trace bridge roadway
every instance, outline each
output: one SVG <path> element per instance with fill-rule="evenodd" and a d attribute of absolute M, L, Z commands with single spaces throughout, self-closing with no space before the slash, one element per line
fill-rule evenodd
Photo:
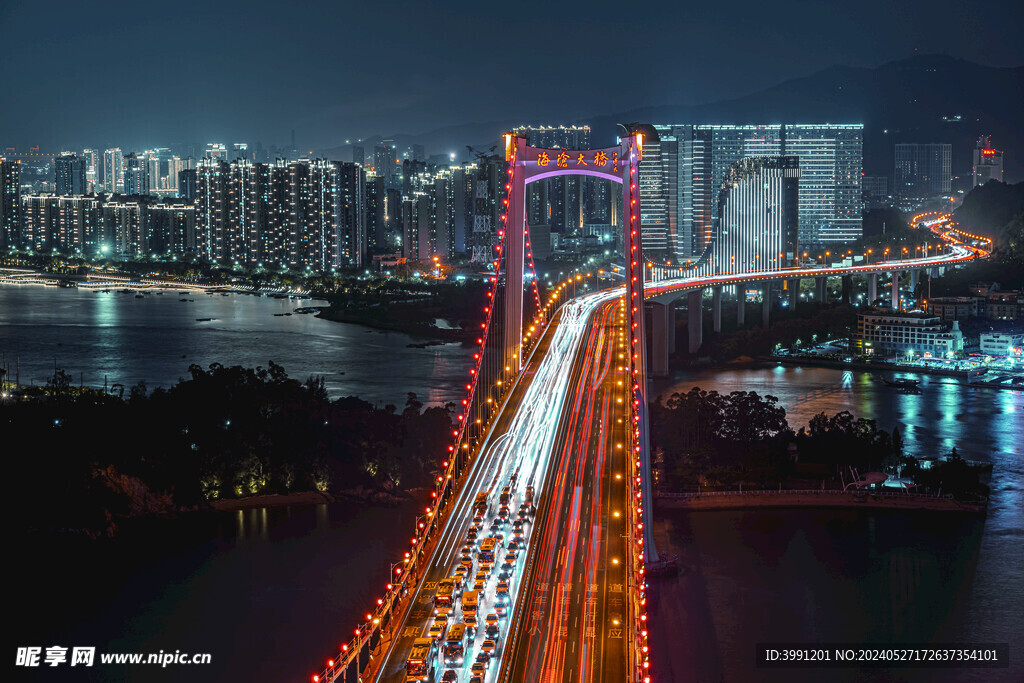
<path fill-rule="evenodd" d="M 507 646 L 509 650 L 497 680 L 559 682 L 629 680 L 628 623 L 631 611 L 627 593 L 627 540 L 626 517 L 627 491 L 626 432 L 628 425 L 628 396 L 624 312 L 620 297 L 592 295 L 603 302 L 594 312 L 590 328 L 574 363 L 569 403 L 561 421 L 555 451 L 559 467 L 551 468 L 539 510 L 526 571 L 525 589 L 514 611 Z"/>
<path fill-rule="evenodd" d="M 384 654 L 379 667 L 371 673 L 372 680 L 389 683 L 404 683 L 406 666 L 415 639 L 426 636 L 433 620 L 433 601 L 438 582 L 454 574 L 473 519 L 473 499 L 479 491 L 492 491 L 491 508 L 477 542 L 473 546 L 473 571 L 468 578 L 471 583 L 479 567 L 476 558 L 479 540 L 489 535 L 488 528 L 497 509 L 497 497 L 504 486 L 511 486 L 513 494 L 513 519 L 529 485 L 535 488 L 535 501 L 543 500 L 547 494 L 548 469 L 575 358 L 594 309 L 604 299 L 588 298 L 567 303 L 547 327 L 481 449 L 481 453 L 471 464 L 467 479 L 442 527 L 433 557 L 420 579 L 412 606 L 381 647 Z M 461 682 L 469 681 L 471 667 L 484 642 L 484 617 L 495 610 L 496 571 L 486 579 L 477 616 L 480 627 L 472 638 L 468 638 L 464 663 L 460 666 L 445 667 L 439 651 L 434 655 L 437 682 L 447 668 L 455 669 Z M 519 551 L 510 582 L 510 602 L 516 605 L 526 557 L 533 547 L 534 524 L 528 523 L 524 526 L 526 550 Z M 499 623 L 500 636 L 498 648 L 488 667 L 488 682 L 502 663 L 508 616 Z M 511 525 L 501 527 L 506 547 L 511 538 Z M 461 617 L 461 603 L 459 599 L 449 624 Z M 496 557 L 498 567 L 506 553 L 503 549 Z"/>

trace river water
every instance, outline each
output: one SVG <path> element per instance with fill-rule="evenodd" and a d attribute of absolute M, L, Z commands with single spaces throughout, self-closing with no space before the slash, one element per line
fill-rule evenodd
<path fill-rule="evenodd" d="M 969 387 L 947 378 L 924 377 L 920 394 L 903 394 L 884 387 L 865 373 L 823 369 L 746 368 L 705 370 L 678 376 L 655 390 L 753 390 L 778 396 L 793 426 L 804 425 L 813 414 L 848 409 L 887 428 L 900 424 L 909 453 L 945 452 L 955 445 L 967 458 L 993 461 L 992 505 L 986 519 L 878 512 L 795 510 L 669 513 L 657 521 L 660 549 L 679 554 L 684 574 L 652 585 L 651 618 L 655 680 L 703 681 L 792 680 L 1024 680 L 1021 621 L 1024 610 L 1024 395 Z M 20 646 L 96 646 L 100 652 L 210 652 L 212 665 L 161 669 L 143 666 L 14 670 L 11 680 L 60 681 L 304 681 L 341 643 L 386 584 L 389 564 L 406 548 L 417 504 L 370 509 L 351 503 L 189 515 L 131 526 L 111 543 L 64 542 L 57 546 L 17 540 L 10 555 L 8 653 Z M 21 356 L 22 379 L 44 380 L 57 364 L 94 385 L 113 381 L 168 386 L 186 373 L 188 363 L 265 364 L 272 358 L 296 377 L 325 373 L 332 396 L 354 393 L 372 401 L 400 403 L 408 390 L 435 402 L 456 398 L 468 355 L 458 346 L 407 348 L 410 338 L 301 316 L 273 316 L 308 303 L 237 296 L 188 295 L 185 304 L 173 293 L 144 297 L 25 287 L 0 287 L 0 350 Z M 909 672 L 839 670 L 804 672 L 755 670 L 754 649 L 759 642 L 934 641 L 1011 643 L 1012 669 Z"/>
<path fill-rule="evenodd" d="M 986 519 L 928 513 L 816 510 L 673 511 L 658 515 L 656 539 L 660 551 L 678 554 L 683 570 L 679 578 L 652 580 L 652 647 L 655 675 L 664 680 L 725 681 L 870 681 L 1024 681 L 1024 422 L 1024 393 L 970 388 L 954 378 L 922 376 L 920 394 L 893 390 L 866 372 L 779 366 L 765 368 L 711 369 L 683 373 L 653 388 L 663 396 L 697 386 L 722 393 L 743 390 L 778 396 L 792 427 L 804 426 L 815 413 L 847 410 L 889 429 L 899 424 L 908 454 L 943 454 L 955 446 L 966 458 L 993 463 L 990 507 Z M 759 643 L 1011 643 L 1010 669 L 862 670 L 858 669 L 768 670 L 755 668 L 755 649 Z"/>
<path fill-rule="evenodd" d="M 313 300 L 276 299 L 238 294 L 226 295 L 167 291 L 161 295 L 150 292 L 140 299 L 131 294 L 23 285 L 0 285 L 0 352 L 5 354 L 12 378 L 18 371 L 22 383 L 44 384 L 56 365 L 87 385 L 98 387 L 120 383 L 127 387 L 144 380 L 148 388 L 169 387 L 188 374 L 188 366 L 193 363 L 205 368 L 212 363 L 267 367 L 270 359 L 283 366 L 290 376 L 301 381 L 312 375 L 321 375 L 332 398 L 354 394 L 375 404 L 404 406 L 407 392 L 414 392 L 425 405 L 460 400 L 464 393 L 459 388 L 470 367 L 471 351 L 456 344 L 411 348 L 407 344 L 423 341 L 405 335 L 320 319 L 310 314 L 282 315 L 300 307 L 315 305 Z"/>

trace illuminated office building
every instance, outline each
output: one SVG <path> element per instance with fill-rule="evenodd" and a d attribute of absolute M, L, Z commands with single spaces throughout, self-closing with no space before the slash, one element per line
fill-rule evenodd
<path fill-rule="evenodd" d="M 991 180 L 1003 181 L 1003 151 L 992 149 L 991 138 L 983 135 L 978 141 L 976 147 L 973 151 L 973 186 L 981 185 Z"/>
<path fill-rule="evenodd" d="M 718 272 L 750 271 L 778 269 L 796 265 L 799 247 L 798 236 L 799 215 L 798 184 L 801 178 L 799 159 L 794 156 L 780 157 L 748 157 L 735 162 L 726 170 L 717 201 L 718 223 L 718 235 L 713 251 Z"/>
<path fill-rule="evenodd" d="M 683 263 L 709 255 L 717 226 L 717 193 L 731 164 L 745 158 L 758 157 L 796 156 L 801 170 L 798 199 L 799 209 L 799 242 L 806 247 L 854 241 L 862 235 L 862 209 L 861 180 L 863 165 L 863 125 L 853 124 L 687 125 L 655 125 L 658 135 L 657 154 L 648 155 L 647 143 L 640 169 L 641 177 L 647 176 L 650 190 L 646 196 L 641 190 L 641 215 L 648 214 L 652 232 L 664 220 L 665 257 Z"/>

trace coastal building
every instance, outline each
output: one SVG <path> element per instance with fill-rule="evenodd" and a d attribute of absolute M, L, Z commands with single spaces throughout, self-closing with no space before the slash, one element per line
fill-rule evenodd
<path fill-rule="evenodd" d="M 958 321 L 954 320 L 948 329 L 937 316 L 917 313 L 896 313 L 875 311 L 858 314 L 857 333 L 853 340 L 854 350 L 865 355 L 900 355 L 920 357 L 950 358 L 964 351 L 964 340 Z"/>
<path fill-rule="evenodd" d="M 77 253 L 88 253 L 95 250 L 100 240 L 99 201 L 93 197 L 41 195 L 34 194 L 22 196 L 22 214 L 21 241 L 17 246 L 40 252 L 47 252 L 55 250 Z"/>
<path fill-rule="evenodd" d="M 1022 347 L 1024 347 L 1024 334 L 1020 333 L 990 332 L 980 334 L 980 352 L 986 355 L 1000 357 L 1004 357 L 1008 356 L 1019 357 L 1022 355 Z"/>

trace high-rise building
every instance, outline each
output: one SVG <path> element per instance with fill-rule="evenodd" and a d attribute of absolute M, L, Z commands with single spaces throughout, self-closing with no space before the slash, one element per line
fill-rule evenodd
<path fill-rule="evenodd" d="M 102 232 L 103 236 L 99 249 L 101 253 L 109 253 L 113 256 L 124 258 L 140 257 L 145 255 L 145 237 L 143 209 L 143 203 L 138 201 L 105 202 L 101 209 Z"/>
<path fill-rule="evenodd" d="M 22 222 L 21 217 L 20 168 L 20 160 L 8 160 L 0 157 L 0 248 L 20 247 Z"/>
<path fill-rule="evenodd" d="M 102 168 L 101 154 L 98 150 L 90 149 L 83 149 L 82 156 L 86 164 L 86 179 L 87 183 L 86 194 L 92 194 L 98 190 Z"/>
<path fill-rule="evenodd" d="M 209 159 L 222 160 L 226 161 L 228 154 L 226 145 L 222 143 L 208 143 L 206 146 L 204 157 Z"/>
<path fill-rule="evenodd" d="M 118 148 L 104 150 L 103 157 L 103 171 L 102 175 L 103 189 L 108 193 L 124 193 L 123 178 L 123 172 L 124 168 L 122 151 Z"/>
<path fill-rule="evenodd" d="M 206 157 L 198 161 L 196 171 L 196 190 L 195 194 L 196 214 L 195 224 L 197 253 L 208 261 L 215 263 L 227 258 L 226 237 L 228 215 L 228 163 L 222 160 Z"/>
<path fill-rule="evenodd" d="M 983 136 L 979 138 L 973 153 L 973 186 L 981 185 L 990 180 L 1003 181 L 1003 151 L 992 149 L 990 136 Z"/>
<path fill-rule="evenodd" d="M 150 188 L 150 175 L 147 166 L 147 160 L 142 156 L 132 153 L 130 153 L 124 156 L 123 187 L 123 193 L 131 196 L 148 195 Z"/>
<path fill-rule="evenodd" d="M 887 176 L 862 176 L 862 194 L 864 199 L 865 207 L 869 209 L 883 208 L 888 205 L 889 192 L 888 189 L 888 180 Z"/>
<path fill-rule="evenodd" d="M 719 219 L 717 240 L 713 251 L 716 269 L 721 272 L 772 270 L 796 265 L 799 254 L 798 232 L 799 218 L 798 186 L 801 176 L 798 156 L 779 157 L 747 157 L 731 164 L 723 179 L 717 203 Z"/>
<path fill-rule="evenodd" d="M 55 179 L 55 193 L 62 196 L 81 196 L 87 194 L 87 161 L 73 153 L 63 153 L 54 159 Z"/>
<path fill-rule="evenodd" d="M 338 266 L 356 268 L 363 266 L 368 253 L 366 190 L 366 176 L 365 171 L 360 164 L 345 162 L 333 162 L 337 176 L 337 195 L 335 199 L 338 217 L 337 233 L 338 245 Z"/>
<path fill-rule="evenodd" d="M 80 196 L 26 195 L 22 198 L 24 220 L 23 229 L 24 241 L 20 246 L 42 252 L 53 251 L 84 253 L 95 251 L 99 240 L 99 201 L 94 198 Z"/>
<path fill-rule="evenodd" d="M 357 145 L 353 147 L 353 163 L 354 163 L 360 166 L 363 166 L 365 162 L 365 147 Z"/>
<path fill-rule="evenodd" d="M 390 253 L 392 245 L 388 243 L 387 235 L 385 189 L 383 179 L 372 173 L 367 174 L 365 186 L 366 190 L 366 231 L 368 250 L 375 254 L 383 254 Z"/>
<path fill-rule="evenodd" d="M 290 162 L 279 160 L 272 165 L 237 159 L 229 163 L 207 158 L 200 161 L 196 170 L 195 218 L 196 252 L 212 262 L 231 261 L 258 267 L 304 268 L 316 272 L 327 272 L 340 267 L 357 267 L 362 264 L 366 248 L 364 171 L 353 163 L 329 161 L 325 159 L 306 159 Z"/>
<path fill-rule="evenodd" d="M 197 169 L 193 167 L 178 170 L 177 181 L 177 197 L 181 199 L 192 200 L 196 199 L 197 185 Z"/>
<path fill-rule="evenodd" d="M 145 253 L 149 255 L 161 255 L 191 253 L 195 252 L 195 207 L 190 204 L 165 204 L 161 203 L 145 207 L 143 236 Z"/>
<path fill-rule="evenodd" d="M 895 164 L 893 180 L 894 193 L 903 198 L 925 199 L 933 197 L 951 194 L 951 169 L 952 145 L 943 143 L 920 144 L 916 143 L 897 143 L 895 147 Z"/>
<path fill-rule="evenodd" d="M 395 150 L 390 146 L 386 144 L 379 144 L 374 146 L 374 152 L 373 156 L 375 173 L 383 179 L 387 188 L 399 189 L 402 185 L 398 179 L 398 164 Z"/>
<path fill-rule="evenodd" d="M 768 156 L 793 156 L 798 157 L 802 175 L 799 185 L 799 241 L 805 247 L 854 241 L 862 235 L 862 208 L 863 126 L 859 124 L 685 125 L 655 125 L 658 136 L 657 153 L 649 153 L 649 143 L 645 140 L 644 158 L 640 166 L 641 177 L 647 176 L 648 193 L 640 192 L 641 214 L 648 213 L 648 230 L 660 234 L 664 225 L 666 257 L 684 263 L 709 255 L 718 220 L 716 201 L 723 179 L 732 164 L 744 158 Z"/>

